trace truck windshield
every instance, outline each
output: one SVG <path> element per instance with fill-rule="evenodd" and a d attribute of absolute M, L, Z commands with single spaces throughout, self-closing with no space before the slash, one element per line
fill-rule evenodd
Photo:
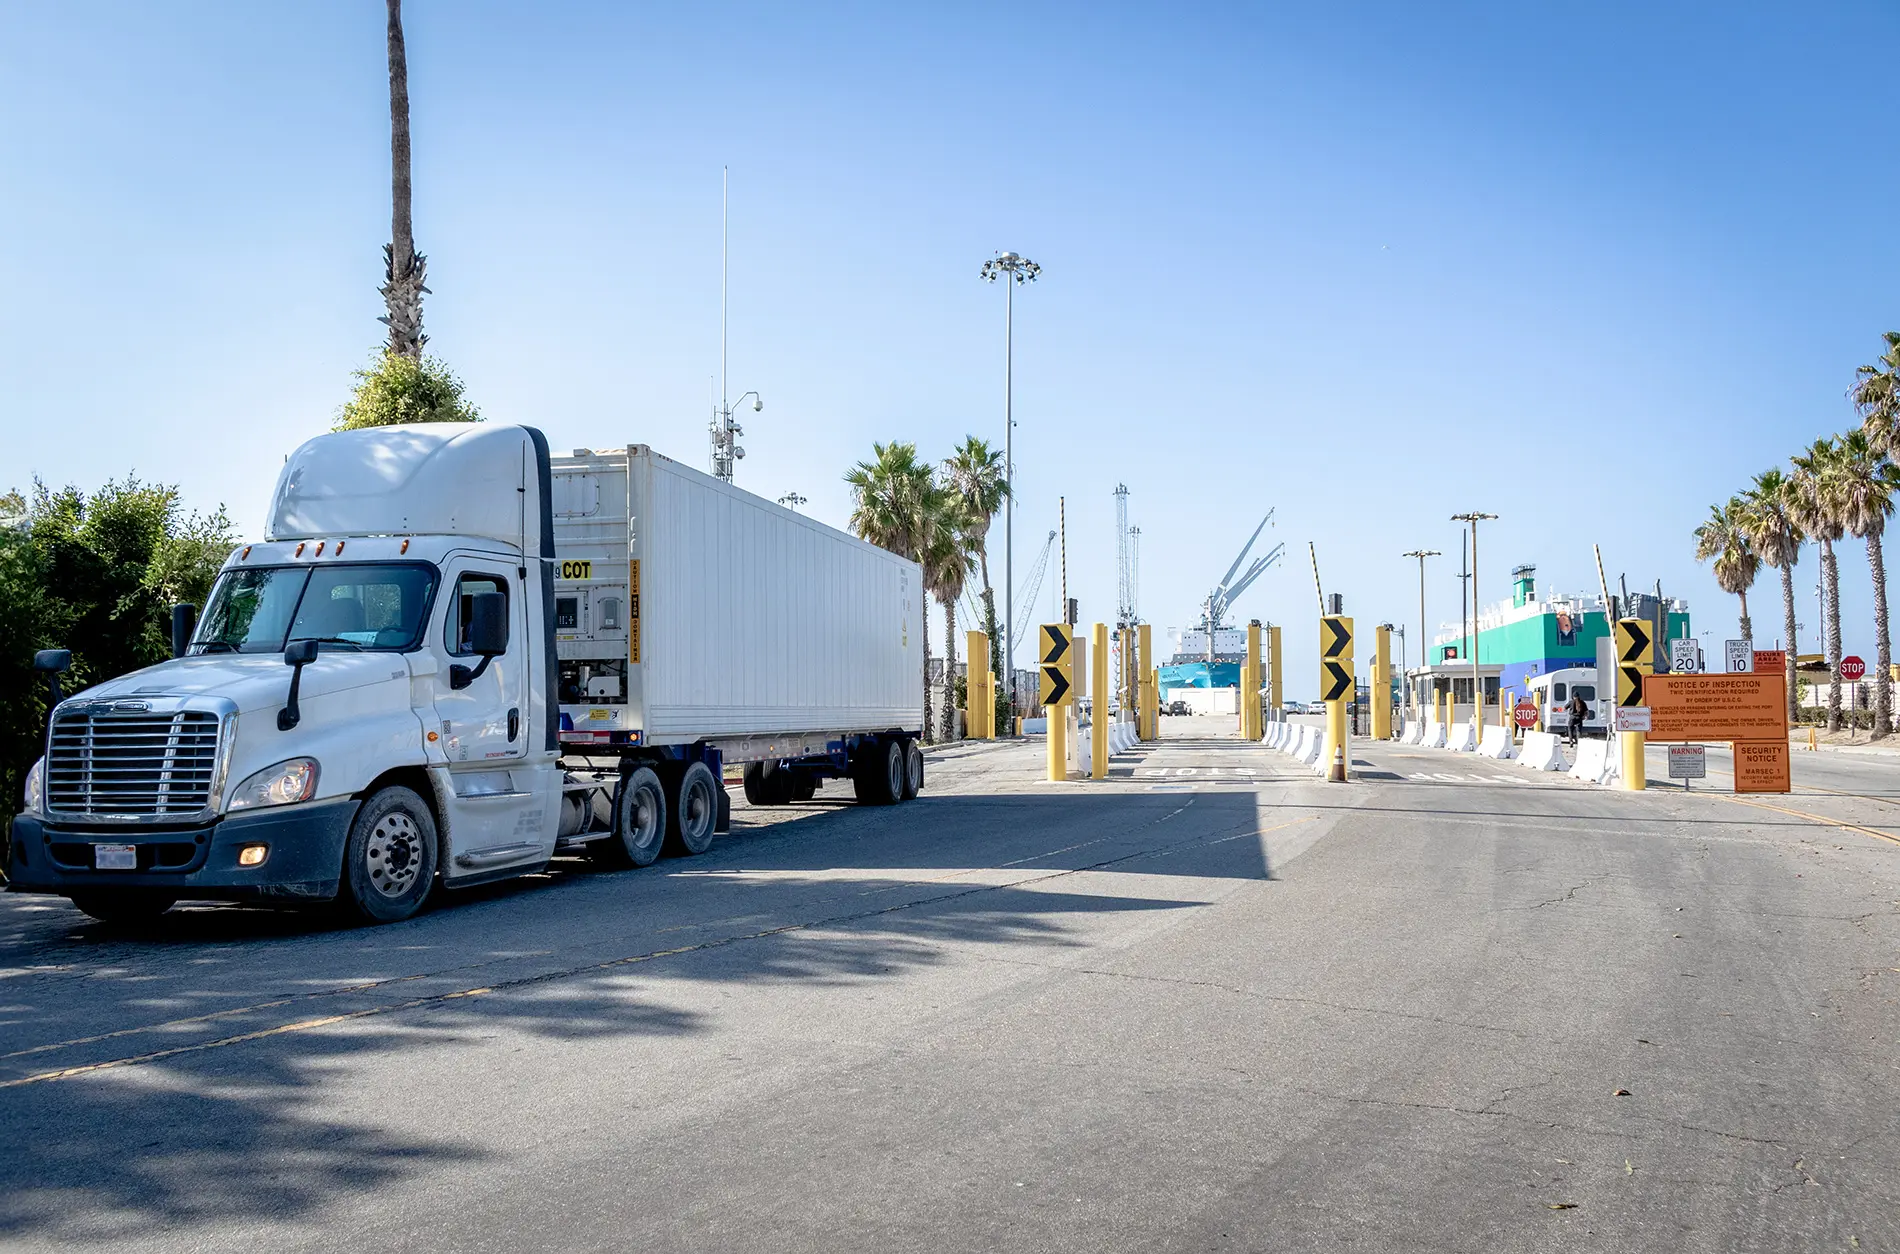
<path fill-rule="evenodd" d="M 312 567 L 267 567 L 227 571 L 219 579 L 193 641 L 193 654 L 216 652 L 265 653 L 282 651 L 289 640 L 316 639 L 324 649 L 402 651 L 414 647 L 421 637 L 437 579 L 434 567 L 419 563 L 379 563 Z"/>

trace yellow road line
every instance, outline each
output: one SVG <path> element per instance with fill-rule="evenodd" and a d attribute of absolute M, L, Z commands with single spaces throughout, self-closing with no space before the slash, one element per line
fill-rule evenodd
<path fill-rule="evenodd" d="M 1734 803 L 1768 810 L 1855 832 L 1900 845 L 1900 836 L 1887 833 L 1841 820 L 1753 800 L 1746 800 L 1740 797 L 1721 793 L 1708 794 Z"/>

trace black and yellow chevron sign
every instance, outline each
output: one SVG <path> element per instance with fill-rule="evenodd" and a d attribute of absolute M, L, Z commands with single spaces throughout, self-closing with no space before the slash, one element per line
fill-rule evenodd
<path fill-rule="evenodd" d="M 1614 639 L 1617 657 L 1616 703 L 1620 708 L 1643 705 L 1643 678 L 1653 672 L 1652 625 L 1644 619 L 1621 619 L 1615 624 Z"/>
<path fill-rule="evenodd" d="M 1350 661 L 1354 657 L 1353 638 L 1353 618 L 1344 616 L 1327 615 L 1321 617 L 1321 659 L 1341 659 Z"/>
<path fill-rule="evenodd" d="M 1065 624 L 1041 624 L 1038 653 L 1040 682 L 1039 687 L 1039 702 L 1044 705 L 1062 705 L 1072 699 L 1072 684 L 1070 676 L 1072 636 L 1071 629 Z"/>
<path fill-rule="evenodd" d="M 1345 660 L 1324 659 L 1321 665 L 1321 699 L 1325 701 L 1350 700 L 1354 691 L 1354 672 L 1350 658 Z"/>

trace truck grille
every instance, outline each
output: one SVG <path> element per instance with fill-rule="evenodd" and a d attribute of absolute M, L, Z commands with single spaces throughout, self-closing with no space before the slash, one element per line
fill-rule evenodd
<path fill-rule="evenodd" d="M 59 714 L 53 725 L 45 775 L 46 803 L 49 814 L 69 816 L 165 818 L 194 816 L 208 808 L 218 757 L 220 721 L 212 712 L 134 713 L 82 709 Z"/>

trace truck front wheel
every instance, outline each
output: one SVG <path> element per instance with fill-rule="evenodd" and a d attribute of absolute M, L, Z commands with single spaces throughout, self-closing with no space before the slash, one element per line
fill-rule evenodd
<path fill-rule="evenodd" d="M 673 804 L 667 817 L 668 844 L 674 852 L 687 855 L 703 853 L 711 846 L 718 820 L 720 783 L 704 762 L 692 762 L 677 776 L 678 782 Z"/>
<path fill-rule="evenodd" d="M 358 811 L 346 843 L 340 900 L 360 919 L 378 924 L 408 919 L 422 907 L 434 885 L 439 835 L 431 812 L 418 793 L 404 786 L 389 786 L 372 795 Z"/>

